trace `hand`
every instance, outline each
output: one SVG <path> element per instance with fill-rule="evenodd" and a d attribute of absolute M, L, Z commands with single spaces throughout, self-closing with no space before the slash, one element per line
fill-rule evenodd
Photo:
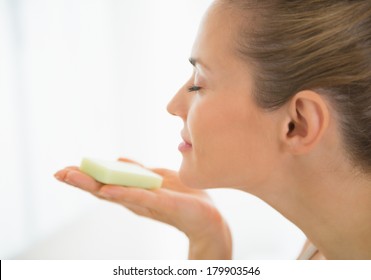
<path fill-rule="evenodd" d="M 228 226 L 219 212 L 213 205 L 210 198 L 205 191 L 193 189 L 186 186 L 180 181 L 177 172 L 171 170 L 159 168 L 153 168 L 149 170 L 163 176 L 162 188 L 151 190 L 136 188 L 111 185 L 105 185 L 96 181 L 89 176 L 79 171 L 78 167 L 72 166 L 59 171 L 54 175 L 57 179 L 86 191 L 100 198 L 123 205 L 136 214 L 154 219 L 174 226 L 186 234 L 190 241 L 189 259 L 227 259 L 231 258 L 231 236 Z M 129 159 L 120 158 L 119 161 L 129 162 L 139 164 Z"/>

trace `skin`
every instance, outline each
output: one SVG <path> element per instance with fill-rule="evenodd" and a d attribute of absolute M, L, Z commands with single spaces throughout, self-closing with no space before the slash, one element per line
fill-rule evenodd
<path fill-rule="evenodd" d="M 309 90 L 298 92 L 287 104 L 272 112 L 265 111 L 257 105 L 252 95 L 254 84 L 252 67 L 236 55 L 234 41 L 238 28 L 238 20 L 217 1 L 208 10 L 200 27 L 191 55 L 195 72 L 169 103 L 168 112 L 183 119 L 184 125 L 181 133 L 184 139 L 192 145 L 182 151 L 183 159 L 179 172 L 163 169 L 151 169 L 164 177 L 163 188 L 152 191 L 100 184 L 79 171 L 77 167 L 69 167 L 55 173 L 57 179 L 87 191 L 98 197 L 123 205 L 137 214 L 165 222 L 176 227 L 187 235 L 190 241 L 189 259 L 231 259 L 232 242 L 228 225 L 202 189 L 223 187 L 239 189 L 258 196 L 302 229 L 309 239 L 320 251 L 313 258 L 344 259 L 371 259 L 371 176 L 357 170 L 347 157 L 339 131 L 337 116 L 330 103 L 318 93 Z M 197 91 L 188 92 L 188 88 L 195 85 L 201 88 Z"/>

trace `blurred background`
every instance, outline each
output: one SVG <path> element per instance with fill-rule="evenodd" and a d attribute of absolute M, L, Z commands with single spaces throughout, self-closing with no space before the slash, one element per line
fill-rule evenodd
<path fill-rule="evenodd" d="M 200 19 L 212 0 L 0 0 L 0 243 L 0 259 L 187 259 L 187 238 L 176 229 L 158 222 L 136 216 L 124 208 L 98 199 L 84 192 L 56 181 L 53 176 L 56 171 L 68 165 L 79 165 L 82 157 L 88 156 L 114 160 L 120 156 L 129 157 L 146 165 L 177 169 L 181 161 L 181 155 L 177 150 L 182 122 L 165 111 L 167 103 L 193 71 L 188 59 Z M 295 259 L 304 240 L 302 232 L 265 203 L 248 194 L 232 190 L 209 190 L 210 194 L 230 224 L 234 240 L 234 259 Z"/>

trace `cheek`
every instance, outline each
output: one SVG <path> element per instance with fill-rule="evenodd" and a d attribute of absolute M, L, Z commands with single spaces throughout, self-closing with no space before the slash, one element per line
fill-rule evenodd
<path fill-rule="evenodd" d="M 206 187 L 221 187 L 236 186 L 236 184 L 242 184 L 243 178 L 254 169 L 256 171 L 258 166 L 264 164 L 261 159 L 264 153 L 265 137 L 264 132 L 261 128 L 262 120 L 256 110 L 247 103 L 246 99 L 230 101 L 231 100 L 206 100 L 206 96 L 204 100 L 200 100 L 189 110 L 188 127 L 189 131 L 192 137 L 193 145 L 192 153 L 185 155 L 183 163 L 184 171 L 188 171 L 192 178 Z"/>

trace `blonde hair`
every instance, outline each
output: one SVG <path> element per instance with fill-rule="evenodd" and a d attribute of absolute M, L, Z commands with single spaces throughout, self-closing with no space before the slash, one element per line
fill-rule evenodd
<path fill-rule="evenodd" d="M 308 0 L 304 1 L 294 0 L 221 0 L 221 4 L 237 13 L 241 20 L 237 38 L 237 53 L 250 64 L 256 65 L 255 77 L 256 81 L 255 97 L 258 104 L 265 109 L 273 110 L 278 108 L 290 100 L 298 92 L 308 88 L 326 96 L 336 110 L 341 127 L 341 132 L 347 153 L 354 164 L 366 172 L 371 172 L 371 0 L 340 0 L 336 1 L 326 0 Z"/>

